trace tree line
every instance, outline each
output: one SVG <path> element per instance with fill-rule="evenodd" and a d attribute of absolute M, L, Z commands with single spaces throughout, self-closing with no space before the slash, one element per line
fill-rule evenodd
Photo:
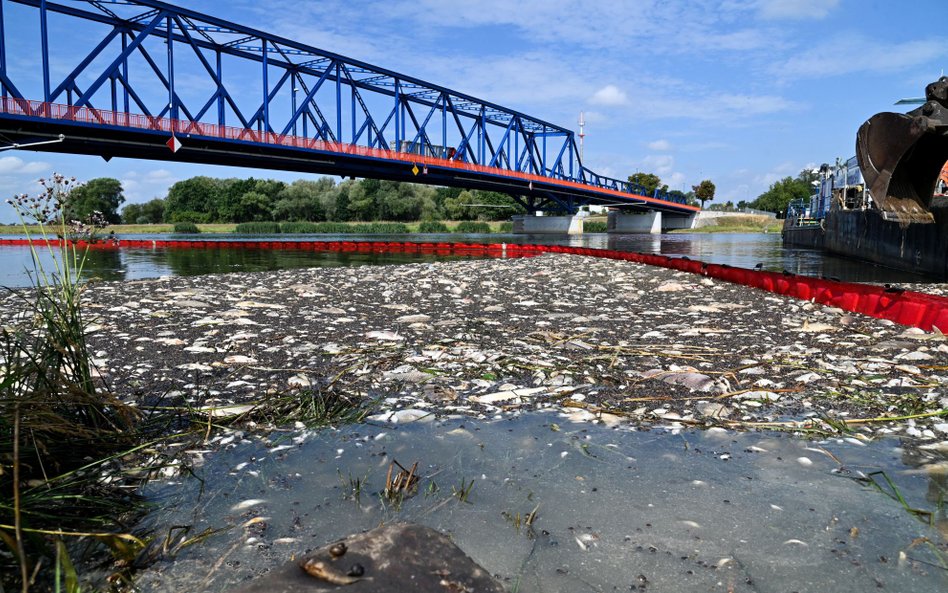
<path fill-rule="evenodd" d="M 124 224 L 144 224 L 190 222 L 195 223 L 237 223 L 266 221 L 289 222 L 351 222 L 395 221 L 400 222 L 450 220 L 508 220 L 512 215 L 525 213 L 524 208 L 506 194 L 476 190 L 466 190 L 369 179 L 336 181 L 328 177 L 312 180 L 298 180 L 291 183 L 269 179 L 225 179 L 197 176 L 172 184 L 165 198 L 156 198 L 142 204 L 126 204 L 118 216 Z M 94 201 L 99 210 L 114 205 L 113 212 L 124 199 L 121 195 L 121 185 L 114 179 L 107 185 L 98 178 L 81 187 L 107 188 L 112 198 Z"/>
<path fill-rule="evenodd" d="M 475 221 L 508 220 L 513 215 L 525 213 L 525 209 L 508 194 L 477 190 L 466 190 L 370 179 L 336 181 L 329 177 L 288 183 L 274 179 L 238 178 L 221 179 L 204 176 L 197 176 L 174 183 L 164 198 L 155 198 L 147 202 L 126 204 L 121 181 L 110 178 L 96 178 L 72 190 L 69 215 L 70 219 L 84 220 L 94 211 L 100 211 L 110 223 L 139 224 L 175 223 L 237 223 L 266 221 L 287 222 L 344 222 L 470 220 Z M 658 176 L 650 173 L 637 173 L 628 179 L 649 195 L 660 188 L 670 196 L 695 205 L 713 199 L 715 189 L 712 181 L 704 180 L 690 192 L 669 191 Z"/>

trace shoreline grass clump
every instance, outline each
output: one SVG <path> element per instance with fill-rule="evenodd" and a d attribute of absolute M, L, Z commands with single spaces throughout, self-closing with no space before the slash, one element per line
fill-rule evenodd
<path fill-rule="evenodd" d="M 130 537 L 115 531 L 132 500 L 125 492 L 102 482 L 93 455 L 105 461 L 134 447 L 138 411 L 113 395 L 96 369 L 85 337 L 89 323 L 80 304 L 86 284 L 82 277 L 89 246 L 78 248 L 76 242 L 93 243 L 99 240 L 96 233 L 107 225 L 101 213 L 93 212 L 86 221 L 67 221 L 68 199 L 76 181 L 57 174 L 48 180 L 40 180 L 43 190 L 37 197 L 21 195 L 7 202 L 17 211 L 24 233 L 30 238 L 34 272 L 32 287 L 12 292 L 8 298 L 26 313 L 0 329 L 0 549 L 5 546 L 9 553 L 0 555 L 0 588 L 10 585 L 27 592 L 33 584 L 65 580 L 68 590 L 78 590 L 75 570 L 68 553 L 78 531 L 108 547 L 126 547 Z"/>
<path fill-rule="evenodd" d="M 260 222 L 247 222 L 237 224 L 234 232 L 240 234 L 276 234 L 280 233 L 280 223 L 269 221 L 262 221 Z"/>
<path fill-rule="evenodd" d="M 608 228 L 608 223 L 601 221 L 584 221 L 583 226 L 583 233 L 603 233 L 607 232 Z"/>
<path fill-rule="evenodd" d="M 191 222 L 178 222 L 174 224 L 173 231 L 174 233 L 193 234 L 197 234 L 201 232 L 199 228 L 195 223 Z"/>
<path fill-rule="evenodd" d="M 454 233 L 477 234 L 487 234 L 491 233 L 491 227 L 487 222 L 477 221 L 463 221 L 458 223 L 452 231 Z"/>
<path fill-rule="evenodd" d="M 449 231 L 447 225 L 440 221 L 423 221 L 419 224 L 418 231 L 420 233 L 448 233 Z"/>

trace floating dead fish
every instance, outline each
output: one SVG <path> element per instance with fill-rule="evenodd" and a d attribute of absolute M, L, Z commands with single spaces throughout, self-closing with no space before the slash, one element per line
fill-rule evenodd
<path fill-rule="evenodd" d="M 258 362 L 255 358 L 244 355 L 232 355 L 225 357 L 223 362 L 226 364 L 254 364 Z"/>
<path fill-rule="evenodd" d="M 365 334 L 366 338 L 375 339 L 381 341 L 401 341 L 405 338 L 401 336 L 394 332 L 388 331 L 370 331 Z"/>
<path fill-rule="evenodd" d="M 238 511 L 243 510 L 266 503 L 266 500 L 262 499 L 247 499 L 236 504 L 231 507 L 231 511 Z"/>

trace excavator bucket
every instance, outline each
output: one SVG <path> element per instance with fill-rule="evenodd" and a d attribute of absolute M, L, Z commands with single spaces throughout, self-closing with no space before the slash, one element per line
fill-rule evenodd
<path fill-rule="evenodd" d="M 948 158 L 948 76 L 926 86 L 926 102 L 920 107 L 906 114 L 884 112 L 874 115 L 858 129 L 856 146 L 858 162 L 873 200 L 888 218 L 910 222 L 933 222 L 930 210 L 933 196 L 939 184 L 939 179 Z"/>

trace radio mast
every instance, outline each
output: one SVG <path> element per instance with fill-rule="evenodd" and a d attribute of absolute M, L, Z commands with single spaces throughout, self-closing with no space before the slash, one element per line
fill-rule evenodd
<path fill-rule="evenodd" d="M 580 161 L 582 162 L 584 159 L 584 139 L 585 135 L 584 128 L 585 124 L 584 113 L 585 112 L 581 111 L 579 119 L 579 128 L 580 126 L 579 137 Z"/>

